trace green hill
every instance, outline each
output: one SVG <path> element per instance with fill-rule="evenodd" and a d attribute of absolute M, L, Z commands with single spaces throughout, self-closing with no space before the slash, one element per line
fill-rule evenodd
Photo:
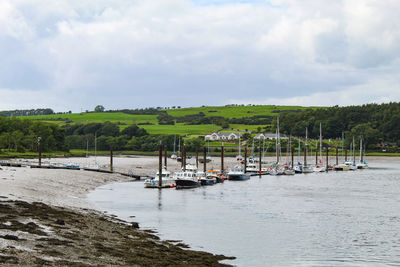
<path fill-rule="evenodd" d="M 125 128 L 130 125 L 136 124 L 145 129 L 151 134 L 156 134 L 201 135 L 210 133 L 222 128 L 215 124 L 210 124 L 190 125 L 182 123 L 175 123 L 175 125 L 160 125 L 157 119 L 158 115 L 135 115 L 118 112 L 108 112 L 94 113 L 90 112 L 88 113 L 56 114 L 48 115 L 24 116 L 21 118 L 25 118 L 63 125 L 71 124 L 101 123 L 108 121 L 118 124 L 121 129 Z M 260 105 L 256 106 L 219 106 L 184 108 L 176 109 L 160 110 L 165 112 L 170 116 L 177 117 L 181 117 L 203 113 L 205 117 L 223 117 L 228 119 L 258 116 L 276 116 L 282 112 L 298 111 L 306 109 L 309 107 L 289 106 Z M 262 128 L 268 125 L 229 124 L 233 130 L 244 130 L 255 131 L 259 128 Z"/>

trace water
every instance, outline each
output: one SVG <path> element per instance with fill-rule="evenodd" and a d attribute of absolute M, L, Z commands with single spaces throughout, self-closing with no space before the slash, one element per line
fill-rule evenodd
<path fill-rule="evenodd" d="M 101 209 L 125 219 L 139 222 L 142 228 L 156 230 L 163 239 L 182 240 L 193 248 L 230 256 L 237 256 L 236 260 L 227 262 L 239 266 L 400 266 L 400 165 L 393 161 L 372 163 L 377 168 L 352 172 L 336 172 L 289 176 L 276 176 L 252 177 L 249 181 L 226 182 L 222 184 L 190 190 L 167 189 L 162 191 L 143 188 L 143 184 L 138 182 L 124 183 L 116 183 L 100 187 L 88 196 Z"/>

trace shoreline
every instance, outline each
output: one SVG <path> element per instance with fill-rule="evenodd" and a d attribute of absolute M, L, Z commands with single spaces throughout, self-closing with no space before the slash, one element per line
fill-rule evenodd
<path fill-rule="evenodd" d="M 49 264 L 53 266 L 71 265 L 84 266 L 102 265 L 143 266 L 155 265 L 162 266 L 174 265 L 189 266 L 230 266 L 218 262 L 234 258 L 190 249 L 187 245 L 173 241 L 161 241 L 159 237 L 148 231 L 138 229 L 138 224 L 123 221 L 96 209 L 94 205 L 87 200 L 87 193 L 102 185 L 114 182 L 124 182 L 132 180 L 128 177 L 116 174 L 95 173 L 82 171 L 1 167 L 0 175 L 0 263 L 9 266 Z"/>

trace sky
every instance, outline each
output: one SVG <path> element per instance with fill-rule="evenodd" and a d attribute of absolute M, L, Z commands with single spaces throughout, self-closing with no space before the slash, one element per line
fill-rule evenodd
<path fill-rule="evenodd" d="M 51 108 L 59 112 L 71 110 L 77 112 L 94 109 L 99 104 L 108 109 L 181 106 L 186 107 L 206 105 L 252 104 L 319 106 L 339 106 L 400 101 L 400 0 L 176 0 L 0 0 L 0 110 L 40 108 Z"/>

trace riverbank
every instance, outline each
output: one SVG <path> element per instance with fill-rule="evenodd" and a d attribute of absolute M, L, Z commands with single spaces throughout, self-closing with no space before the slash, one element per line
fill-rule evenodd
<path fill-rule="evenodd" d="M 90 151 L 74 149 L 67 152 L 50 152 L 42 153 L 42 158 L 61 158 L 80 157 L 91 156 L 95 156 L 94 151 Z M 38 158 L 38 152 L 26 152 L 22 153 L 20 152 L 0 151 L 0 159 L 31 159 Z M 143 151 L 113 151 L 114 155 L 125 156 L 158 156 L 158 151 L 147 152 Z M 364 154 L 367 156 L 390 157 L 400 157 L 400 153 L 390 152 L 384 152 L 368 151 Z M 224 157 L 236 157 L 237 153 L 236 148 L 225 147 Z M 97 151 L 96 154 L 98 156 L 107 156 L 111 153 L 108 151 Z M 216 152 L 211 151 L 210 154 L 214 157 L 220 157 L 220 151 L 214 151 Z M 267 152 L 263 155 L 272 157 L 275 156 L 275 152 Z M 335 150 L 330 150 L 329 153 L 330 156 L 335 156 L 336 154 Z M 188 154 L 193 156 L 196 154 L 193 152 L 188 152 Z M 202 157 L 202 153 L 200 151 L 199 155 L 200 159 Z M 172 153 L 170 150 L 168 154 L 169 157 Z M 358 158 L 358 151 L 355 152 Z M 259 155 L 256 153 L 256 158 Z M 296 152 L 294 156 L 297 156 Z M 322 153 L 325 155 L 325 152 Z M 338 154 L 341 155 L 341 152 Z M 303 157 L 303 154 L 300 156 Z"/>
<path fill-rule="evenodd" d="M 158 237 L 153 234 L 137 229 L 137 225 L 118 220 L 113 217 L 94 210 L 94 206 L 86 200 L 87 193 L 101 185 L 119 181 L 130 181 L 130 178 L 115 174 L 95 173 L 83 171 L 2 167 L 0 173 L 0 265 L 13 266 L 25 266 L 40 265 L 63 266 L 67 265 L 82 266 L 113 265 L 128 266 L 166 266 L 170 265 L 195 266 L 218 266 L 220 261 L 228 257 L 203 252 L 188 250 L 185 245 L 170 241 L 160 241 Z M 137 164 L 148 172 L 154 172 L 152 159 L 146 166 L 147 158 L 141 158 Z M 116 160 L 116 166 L 129 166 L 133 163 L 126 158 L 121 161 Z M 98 158 L 105 161 L 107 158 Z"/>

